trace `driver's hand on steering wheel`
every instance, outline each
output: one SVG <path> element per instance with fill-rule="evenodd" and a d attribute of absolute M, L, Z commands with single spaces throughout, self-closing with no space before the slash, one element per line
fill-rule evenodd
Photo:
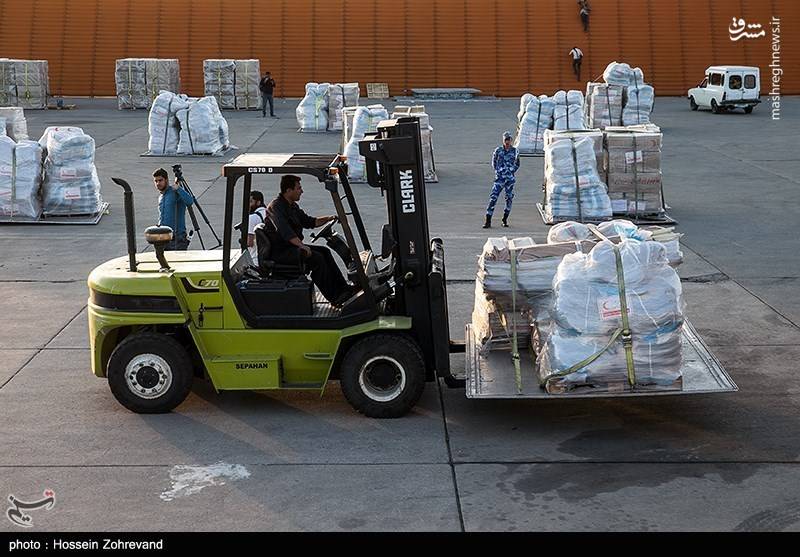
<path fill-rule="evenodd" d="M 326 223 L 337 220 L 337 216 L 333 215 L 328 216 L 322 217 L 323 223 L 323 224 Z"/>

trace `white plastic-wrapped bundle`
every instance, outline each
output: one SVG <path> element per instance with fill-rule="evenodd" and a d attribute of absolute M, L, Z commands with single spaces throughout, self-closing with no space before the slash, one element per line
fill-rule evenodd
<path fill-rule="evenodd" d="M 45 148 L 44 178 L 42 188 L 43 214 L 48 215 L 62 215 L 95 214 L 101 209 L 102 203 L 99 180 L 94 163 L 95 145 L 94 139 L 76 127 L 52 127 L 46 129 L 39 141 Z"/>
<path fill-rule="evenodd" d="M 150 154 L 177 154 L 180 135 L 180 126 L 177 116 L 178 111 L 188 108 L 189 103 L 185 96 L 179 95 L 163 90 L 154 101 L 149 113 L 148 122 L 149 139 L 148 150 Z"/>
<path fill-rule="evenodd" d="M 146 75 L 145 76 L 148 100 L 148 106 L 152 103 L 162 90 L 178 93 L 180 90 L 180 78 L 179 63 L 178 59 L 165 59 L 147 58 L 145 62 Z"/>
<path fill-rule="evenodd" d="M 329 85 L 328 94 L 328 130 L 337 131 L 343 129 L 343 109 L 346 107 L 357 106 L 359 101 L 360 89 L 358 83 L 337 83 Z"/>
<path fill-rule="evenodd" d="M 554 121 L 553 129 L 558 130 L 578 130 L 585 129 L 584 120 L 584 112 L 583 108 L 584 102 L 583 92 L 576 90 L 570 90 L 567 92 L 560 90 L 554 95 L 553 100 L 555 104 L 553 117 Z"/>
<path fill-rule="evenodd" d="M 326 131 L 328 124 L 328 91 L 331 84 L 327 83 L 320 84 L 312 82 L 306 84 L 305 89 L 305 95 L 296 109 L 296 117 L 301 131 Z"/>
<path fill-rule="evenodd" d="M 7 217 L 20 217 L 36 219 L 41 211 L 41 201 L 39 195 L 42 167 L 42 149 L 38 142 L 26 140 L 17 142 L 6 136 L 0 136 L 0 215 Z"/>
<path fill-rule="evenodd" d="M 654 90 L 652 86 L 645 84 L 641 84 L 637 86 L 627 86 L 625 93 L 626 102 L 622 114 L 623 126 L 635 125 L 646 124 L 650 123 L 650 113 L 652 112 L 654 100 Z"/>
<path fill-rule="evenodd" d="M 203 61 L 204 89 L 205 96 L 212 96 L 217 99 L 218 105 L 224 109 L 234 109 L 236 106 L 235 83 L 235 71 L 236 65 L 234 59 L 208 59 Z"/>
<path fill-rule="evenodd" d="M 623 100 L 624 87 L 620 85 L 611 85 L 604 83 L 593 83 L 589 82 L 587 86 L 586 102 L 585 111 L 587 127 L 591 128 L 604 129 L 608 126 L 618 126 L 622 124 Z"/>
<path fill-rule="evenodd" d="M 519 110 L 517 116 L 517 121 L 519 125 L 527 109 L 528 104 L 533 98 L 537 98 L 533 94 L 529 93 L 524 93 L 520 99 L 520 105 Z"/>
<path fill-rule="evenodd" d="M 261 94 L 259 89 L 260 75 L 260 61 L 256 59 L 241 59 L 235 61 L 235 107 L 239 110 L 253 110 L 261 108 Z"/>
<path fill-rule="evenodd" d="M 194 154 L 213 155 L 218 153 L 227 147 L 225 143 L 227 136 L 227 124 L 221 113 L 214 97 L 204 97 L 196 101 L 190 102 L 187 108 L 177 111 L 177 116 L 180 126 L 178 149 L 178 154 Z"/>
<path fill-rule="evenodd" d="M 627 86 L 631 85 L 636 86 L 644 83 L 644 78 L 642 70 L 638 67 L 632 68 L 626 63 L 619 63 L 615 61 L 609 63 L 603 73 L 603 78 L 606 84 Z"/>
<path fill-rule="evenodd" d="M 119 109 L 126 109 L 149 108 L 152 103 L 162 90 L 178 93 L 180 89 L 180 74 L 179 61 L 175 59 L 135 58 L 116 59 L 115 78 Z"/>
<path fill-rule="evenodd" d="M 14 65 L 10 59 L 6 58 L 0 58 L 0 106 L 17 106 L 17 93 L 16 89 Z"/>
<path fill-rule="evenodd" d="M 563 257 L 553 282 L 554 293 L 550 327 L 545 331 L 543 347 L 537 362 L 541 381 L 550 393 L 566 392 L 579 387 L 590 387 L 596 392 L 607 390 L 673 390 L 681 388 L 681 332 L 684 319 L 684 310 L 680 280 L 674 269 L 669 266 L 665 248 L 661 243 L 623 239 L 618 246 L 623 271 L 628 325 L 632 334 L 633 370 L 628 370 L 621 332 L 623 324 L 617 263 L 611 241 L 600 241 L 589 254 L 577 253 Z M 597 358 L 587 363 L 587 359 L 597 354 Z M 565 373 L 578 364 L 584 365 Z"/>
<path fill-rule="evenodd" d="M 353 120 L 353 132 L 344 150 L 344 155 L 347 155 L 348 173 L 348 177 L 351 182 L 362 182 L 366 180 L 366 171 L 365 160 L 359 151 L 358 142 L 364 138 L 365 134 L 376 130 L 378 123 L 389 118 L 388 110 L 382 105 L 378 104 L 365 107 L 357 107 Z"/>
<path fill-rule="evenodd" d="M 530 154 L 543 153 L 544 147 L 544 133 L 553 126 L 553 120 L 555 105 L 555 101 L 546 95 L 535 97 L 531 95 L 519 122 L 519 126 L 514 146 L 523 154 Z"/>
<path fill-rule="evenodd" d="M 589 137 L 557 139 L 545 147 L 545 188 L 546 192 L 545 215 L 549 221 L 596 219 L 610 218 L 612 214 L 611 203 L 606 188 L 598 173 L 593 139 Z"/>
<path fill-rule="evenodd" d="M 10 60 L 14 67 L 13 71 L 16 88 L 17 105 L 24 108 L 35 109 L 43 109 L 47 107 L 48 89 L 49 80 L 48 75 L 48 65 L 47 61 L 41 60 Z"/>
<path fill-rule="evenodd" d="M 5 120 L 4 134 L 16 141 L 28 140 L 27 123 L 24 114 L 24 109 L 21 107 L 0 107 L 0 117 Z"/>
<path fill-rule="evenodd" d="M 437 182 L 438 178 L 436 173 L 432 137 L 433 128 L 430 124 L 430 118 L 425 109 L 424 105 L 405 106 L 401 105 L 397 105 L 391 115 L 392 119 L 404 117 L 414 117 L 419 121 L 423 160 L 424 178 L 426 182 Z"/>
<path fill-rule="evenodd" d="M 589 228 L 585 224 L 572 221 L 566 221 L 552 226 L 548 232 L 547 239 L 548 244 L 572 241 L 590 240 L 595 237 Z"/>

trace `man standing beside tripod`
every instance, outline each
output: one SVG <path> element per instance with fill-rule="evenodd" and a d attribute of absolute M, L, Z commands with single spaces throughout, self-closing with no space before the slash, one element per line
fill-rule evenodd
<path fill-rule="evenodd" d="M 158 201 L 159 225 L 168 226 L 173 229 L 173 240 L 167 245 L 166 250 L 177 250 L 186 251 L 189 245 L 189 240 L 186 229 L 186 221 L 185 214 L 188 207 L 192 205 L 194 201 L 192 195 L 183 188 L 179 187 L 177 179 L 171 187 L 168 182 L 168 174 L 165 169 L 159 168 L 153 172 L 154 185 L 160 193 Z"/>

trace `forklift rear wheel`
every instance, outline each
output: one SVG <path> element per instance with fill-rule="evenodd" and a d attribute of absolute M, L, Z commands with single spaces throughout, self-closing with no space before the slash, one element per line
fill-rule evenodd
<path fill-rule="evenodd" d="M 135 413 L 166 413 L 178 406 L 188 395 L 191 388 L 193 373 L 191 361 L 185 349 L 174 339 L 166 335 L 153 333 L 138 333 L 125 338 L 113 351 L 109 361 L 108 370 L 109 385 L 114 396 L 124 406 Z"/>
<path fill-rule="evenodd" d="M 373 418 L 394 418 L 403 416 L 417 403 L 424 389 L 425 383 L 425 366 L 418 346 L 410 339 L 399 335 L 377 334 L 359 340 L 347 351 L 341 365 L 340 382 L 342 390 L 349 403 L 360 413 Z"/>
<path fill-rule="evenodd" d="M 693 97 L 689 97 L 690 105 L 690 107 L 692 111 L 696 111 L 698 110 L 698 106 L 696 103 L 694 98 Z"/>

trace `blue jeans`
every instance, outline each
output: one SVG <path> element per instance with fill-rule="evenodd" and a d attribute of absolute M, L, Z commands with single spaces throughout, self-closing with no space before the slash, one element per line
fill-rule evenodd
<path fill-rule="evenodd" d="M 514 194 L 515 179 L 513 178 L 509 179 L 496 177 L 490 196 L 488 205 L 486 211 L 486 216 L 492 216 L 501 191 L 505 190 L 505 213 L 510 213 L 512 206 Z"/>
<path fill-rule="evenodd" d="M 270 116 L 274 116 L 273 95 L 269 94 L 262 93 L 262 116 L 266 116 L 266 107 L 267 103 L 269 104 Z"/>

